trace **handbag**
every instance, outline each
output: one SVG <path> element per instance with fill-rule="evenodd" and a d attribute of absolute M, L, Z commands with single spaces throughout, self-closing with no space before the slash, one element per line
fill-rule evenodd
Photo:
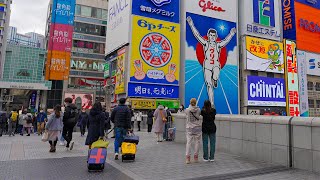
<path fill-rule="evenodd" d="M 160 112 L 162 119 L 163 122 L 167 122 L 167 119 L 164 117 L 163 112 L 164 111 Z"/>
<path fill-rule="evenodd" d="M 49 132 L 45 131 L 42 136 L 41 140 L 44 142 L 47 142 L 48 140 L 48 133 Z"/>

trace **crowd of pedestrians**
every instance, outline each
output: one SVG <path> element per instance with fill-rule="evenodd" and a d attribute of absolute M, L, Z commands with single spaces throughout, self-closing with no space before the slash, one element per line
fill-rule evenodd
<path fill-rule="evenodd" d="M 21 110 L 20 114 L 15 108 L 10 113 L 0 112 L 0 137 L 5 134 L 13 137 L 17 134 L 30 136 L 32 132 L 39 136 L 45 134 L 46 141 L 50 143 L 50 148 L 49 152 L 56 152 L 56 147 L 59 140 L 61 145 L 65 145 L 68 150 L 72 150 L 74 146 L 73 133 L 75 126 L 79 127 L 82 136 L 84 136 L 88 128 L 85 144 L 89 146 L 100 138 L 107 138 L 107 134 L 114 130 L 114 144 L 115 160 L 119 159 L 119 149 L 126 135 L 130 132 L 133 132 L 134 123 L 137 122 L 137 131 L 141 131 L 141 123 L 143 120 L 143 113 L 138 110 L 133 110 L 127 102 L 125 98 L 121 98 L 118 105 L 112 110 L 111 114 L 98 102 L 93 105 L 91 110 L 79 109 L 73 104 L 71 98 L 65 98 L 63 108 L 59 105 L 55 106 L 53 112 L 48 116 L 42 109 L 36 114 L 32 114 L 25 109 Z M 215 148 L 216 130 L 215 119 L 216 111 L 209 100 L 205 101 L 202 110 L 197 105 L 197 99 L 191 98 L 189 107 L 185 109 L 182 104 L 176 113 L 186 115 L 186 164 L 191 163 L 192 149 L 194 149 L 193 162 L 199 162 L 200 142 L 202 138 L 203 150 L 203 161 L 214 161 L 215 157 Z M 165 133 L 168 129 L 168 120 L 172 121 L 171 112 L 164 106 L 159 103 L 156 111 L 148 110 L 146 114 L 147 133 L 154 132 L 158 143 L 163 141 L 165 137 Z M 112 129 L 111 121 L 113 124 L 114 129 Z"/>

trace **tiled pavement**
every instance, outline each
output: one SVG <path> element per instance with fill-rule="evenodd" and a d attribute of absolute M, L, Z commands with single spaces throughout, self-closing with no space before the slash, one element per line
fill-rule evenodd
<path fill-rule="evenodd" d="M 86 170 L 86 162 L 87 148 L 84 144 L 85 138 L 76 133 L 74 134 L 75 146 L 74 150 L 70 151 L 66 151 L 64 147 L 58 146 L 57 153 L 48 153 L 49 145 L 40 141 L 40 137 L 35 135 L 30 137 L 21 136 L 9 137 L 5 136 L 0 138 L 0 179 L 84 179 L 122 179 L 126 180 L 131 178 L 140 180 L 145 179 L 203 179 L 241 179 L 245 180 L 264 179 L 272 180 L 275 179 L 320 179 L 319 175 L 303 171 L 294 170 L 290 170 L 286 168 L 265 163 L 248 161 L 239 157 L 223 153 L 216 153 L 216 162 L 212 163 L 193 163 L 187 166 L 184 162 L 185 149 L 184 145 L 171 142 L 156 143 L 153 134 L 143 133 L 135 133 L 140 136 L 140 141 L 136 158 L 134 162 L 113 161 L 113 143 L 110 144 L 106 170 L 102 173 L 88 173 Z"/>

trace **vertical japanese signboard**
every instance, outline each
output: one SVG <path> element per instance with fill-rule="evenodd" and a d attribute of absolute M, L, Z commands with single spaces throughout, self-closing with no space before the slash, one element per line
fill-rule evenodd
<path fill-rule="evenodd" d="M 297 50 L 297 54 L 298 68 L 299 84 L 300 102 L 300 113 L 302 117 L 308 117 L 309 115 L 309 109 L 308 98 L 307 79 L 307 67 L 306 56 L 306 52 Z"/>
<path fill-rule="evenodd" d="M 300 116 L 299 97 L 299 90 L 298 65 L 296 51 L 296 43 L 292 41 L 288 40 L 285 40 L 285 66 L 286 66 L 285 70 L 285 74 L 287 86 L 287 114 L 290 116 Z"/>
<path fill-rule="evenodd" d="M 117 62 L 116 82 L 115 89 L 115 94 L 121 94 L 125 93 L 125 65 L 126 53 L 126 49 L 124 48 L 118 51 Z"/>
<path fill-rule="evenodd" d="M 137 0 L 133 0 L 132 21 L 132 35 L 131 46 L 130 69 L 130 81 L 128 84 L 128 96 L 133 97 L 166 98 L 179 98 L 179 84 L 180 62 L 180 30 L 179 17 L 180 1 L 178 0 L 173 1 L 167 0 L 152 0 L 145 1 Z"/>
<path fill-rule="evenodd" d="M 75 0 L 54 0 L 52 6 L 52 16 L 49 34 L 48 51 L 46 66 L 46 80 L 67 80 L 69 76 L 70 62 L 71 53 L 72 45 L 72 39 L 74 19 L 75 7 Z"/>

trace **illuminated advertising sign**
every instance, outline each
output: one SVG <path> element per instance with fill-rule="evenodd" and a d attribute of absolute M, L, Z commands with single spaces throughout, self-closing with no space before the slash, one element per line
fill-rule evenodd
<path fill-rule="evenodd" d="M 281 40 L 280 17 L 280 11 L 276 8 L 280 5 L 280 0 L 244 0 L 239 4 L 240 8 L 241 28 L 241 33 L 244 34 L 260 37 L 276 40 Z"/>
<path fill-rule="evenodd" d="M 247 62 L 246 62 L 248 71 L 249 70 L 253 70 L 266 72 L 283 73 L 284 73 L 283 47 L 283 43 L 278 42 L 274 41 L 257 38 L 246 36 L 246 56 Z"/>
<path fill-rule="evenodd" d="M 308 117 L 309 115 L 309 111 L 308 96 L 307 81 L 308 83 L 307 76 L 307 70 L 306 53 L 303 51 L 299 51 L 298 49 L 297 54 L 298 69 L 299 83 L 300 102 L 300 113 L 302 117 Z"/>
<path fill-rule="evenodd" d="M 46 66 L 46 80 L 67 80 L 69 76 L 70 65 L 70 61 L 72 46 L 73 30 L 75 7 L 75 0 L 54 0 L 52 6 L 52 16 L 50 28 L 49 32 L 48 51 Z"/>
<path fill-rule="evenodd" d="M 297 48 L 300 50 L 308 51 L 309 52 L 320 53 L 319 43 L 320 39 L 320 18 L 319 20 L 320 9 L 315 8 L 311 6 L 297 2 L 295 4 L 295 9 L 297 28 L 296 26 L 297 31 L 296 36 L 297 34 Z"/>
<path fill-rule="evenodd" d="M 300 111 L 299 88 L 298 65 L 296 53 L 296 43 L 292 41 L 288 40 L 285 40 L 285 63 L 286 67 L 285 70 L 285 74 L 287 86 L 287 114 L 290 116 L 300 116 Z"/>
<path fill-rule="evenodd" d="M 283 30 L 283 38 L 294 40 L 296 40 L 296 31 L 295 8 L 295 4 L 294 0 L 281 0 L 282 8 L 282 12 Z"/>
<path fill-rule="evenodd" d="M 285 80 L 280 78 L 273 78 L 257 76 L 249 76 L 247 77 L 248 95 L 248 106 L 281 106 L 285 107 L 286 105 L 286 95 Z"/>
<path fill-rule="evenodd" d="M 238 1 L 230 0 L 219 1 L 205 0 L 185 0 L 186 13 L 184 21 L 186 25 L 184 45 L 185 60 L 185 98 L 185 106 L 188 107 L 191 98 L 197 98 L 198 105 L 202 106 L 205 100 L 209 100 L 216 108 L 218 114 L 239 114 L 239 82 L 238 46 L 237 37 Z"/>

